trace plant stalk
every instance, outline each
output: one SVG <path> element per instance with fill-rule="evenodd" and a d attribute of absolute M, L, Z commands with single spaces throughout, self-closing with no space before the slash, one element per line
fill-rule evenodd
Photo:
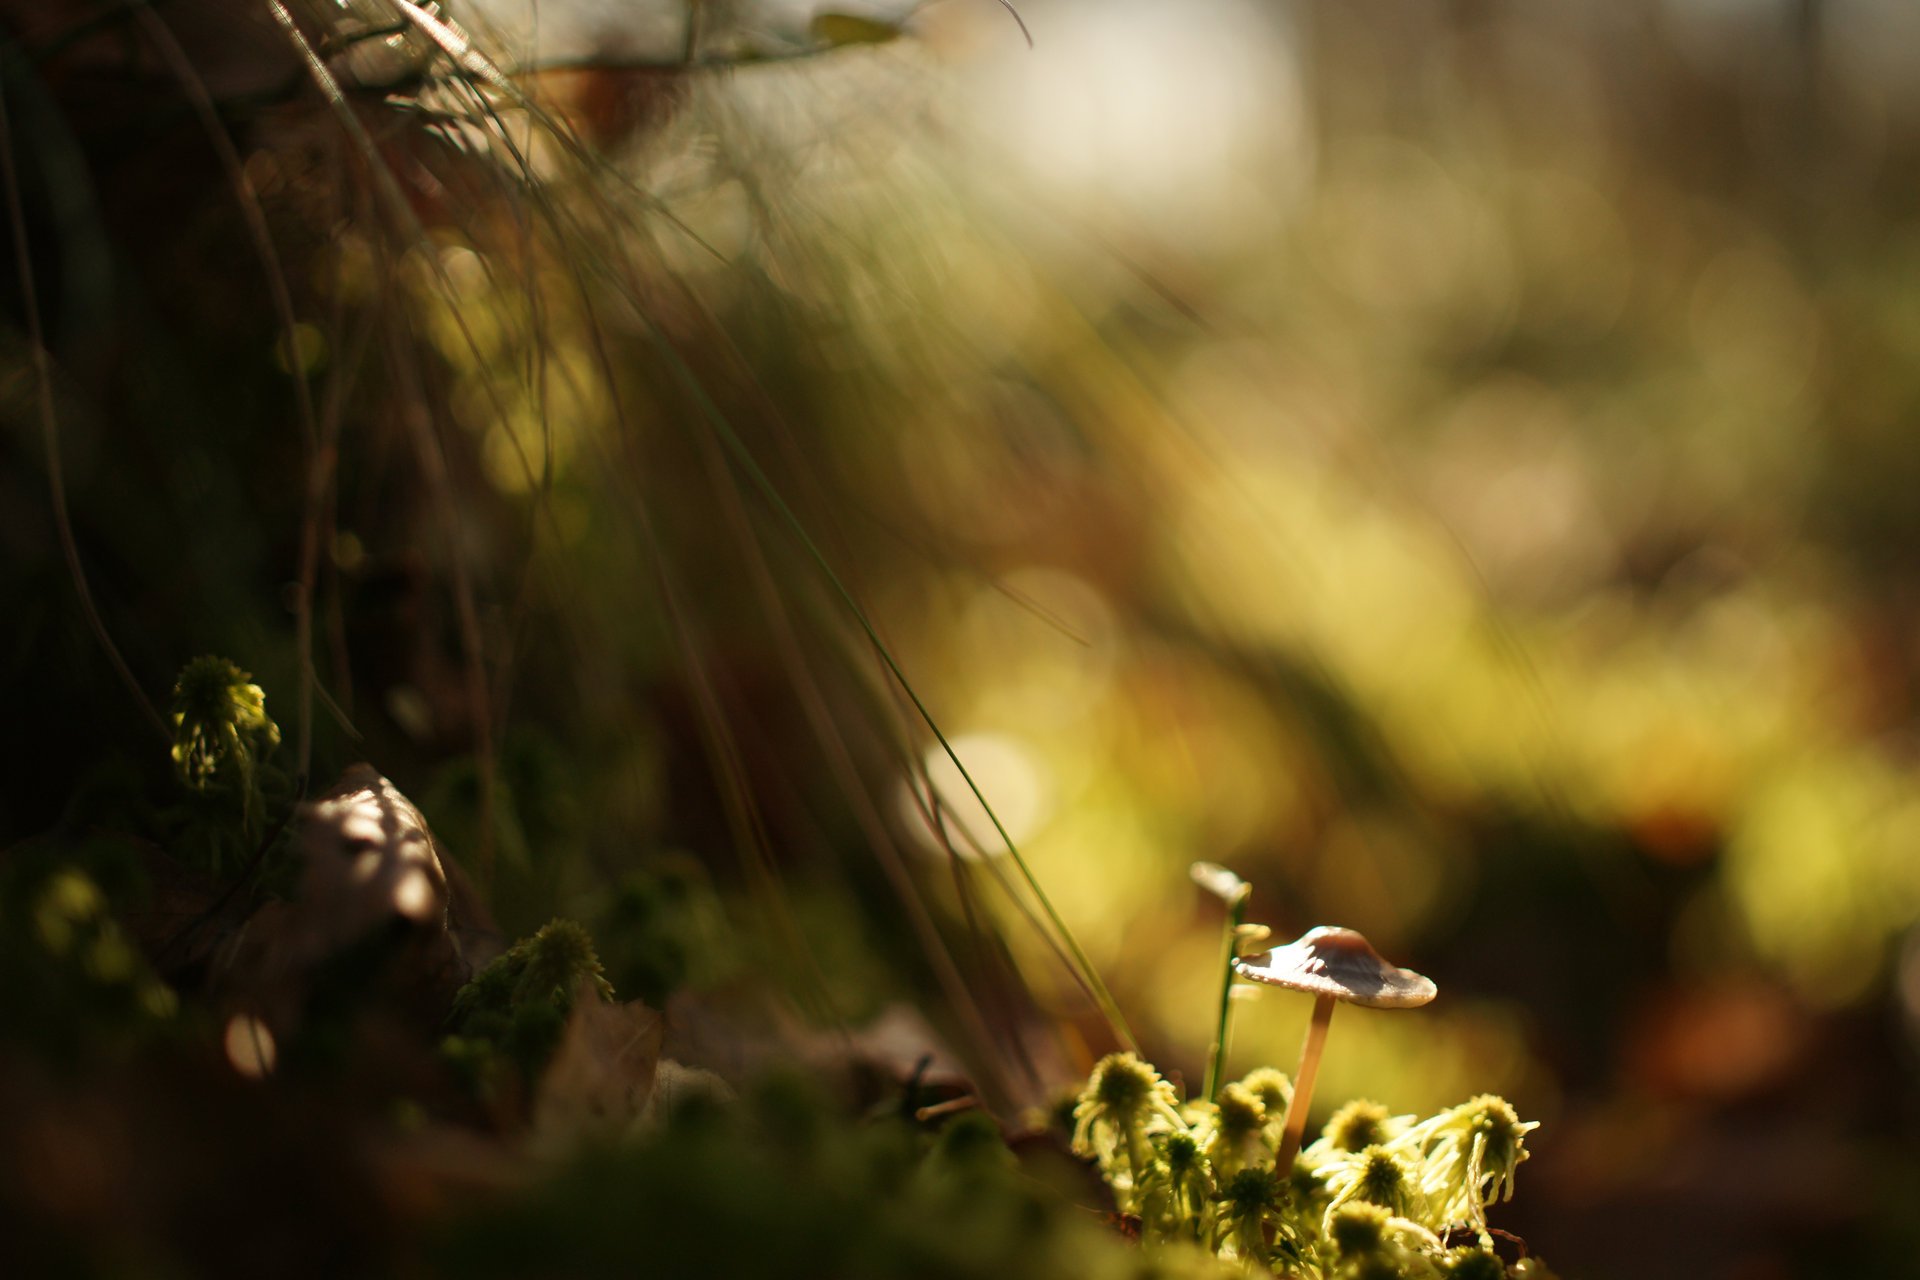
<path fill-rule="evenodd" d="M 1230 902 L 1225 925 L 1222 953 L 1222 975 L 1215 1034 L 1211 1042 L 1205 1080 L 1204 1098 L 1217 1102 L 1227 1052 L 1232 990 L 1239 928 L 1243 923 L 1251 888 L 1244 887 Z"/>

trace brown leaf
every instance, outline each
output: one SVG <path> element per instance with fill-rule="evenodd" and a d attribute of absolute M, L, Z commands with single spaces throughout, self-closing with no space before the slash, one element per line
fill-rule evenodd
<path fill-rule="evenodd" d="M 663 1015 L 640 1002 L 620 1003 L 602 1001 L 584 979 L 575 993 L 574 1005 L 560 1044 L 539 1083 L 533 1106 L 531 1142 L 536 1149 L 559 1152 L 591 1136 L 617 1136 L 630 1130 L 644 1113 L 654 1087 L 664 1032 Z"/>
<path fill-rule="evenodd" d="M 352 942 L 396 915 L 417 924 L 446 928 L 448 909 L 447 879 L 424 816 L 391 782 L 365 763 L 349 767 L 334 788 L 305 809 L 296 842 L 304 866 L 299 897 L 305 923 L 327 950 Z"/>
<path fill-rule="evenodd" d="M 663 1120 L 688 1101 L 701 1098 L 730 1103 L 735 1097 L 733 1089 L 716 1073 L 705 1068 L 690 1067 L 663 1056 L 658 1063 L 652 1094 L 642 1118 L 645 1124 Z"/>
<path fill-rule="evenodd" d="M 360 981 L 367 1005 L 382 1005 L 422 1031 L 431 1030 L 474 967 L 462 943 L 484 946 L 492 936 L 491 923 L 463 878 L 451 881 L 425 817 L 398 788 L 367 763 L 349 766 L 334 786 L 300 812 L 293 842 L 302 873 L 294 902 L 267 901 L 229 932 L 210 958 L 210 985 L 219 1004 L 260 1018 L 280 1034 L 297 1027 L 308 998 L 333 967 L 365 944 L 380 949 L 375 972 Z"/>

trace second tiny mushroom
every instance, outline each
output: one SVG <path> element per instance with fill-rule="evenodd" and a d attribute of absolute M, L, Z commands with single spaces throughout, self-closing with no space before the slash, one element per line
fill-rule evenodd
<path fill-rule="evenodd" d="M 1336 1001 L 1376 1008 L 1412 1008 L 1431 1002 L 1437 993 L 1436 985 L 1424 975 L 1389 964 L 1357 930 L 1324 926 L 1313 929 L 1292 943 L 1234 961 L 1235 972 L 1245 979 L 1313 994 L 1316 1000 L 1276 1158 L 1275 1172 L 1286 1178 L 1300 1148 L 1323 1047 Z"/>

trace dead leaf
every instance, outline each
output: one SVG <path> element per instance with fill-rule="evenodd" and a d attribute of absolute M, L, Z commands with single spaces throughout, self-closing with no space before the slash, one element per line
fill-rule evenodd
<path fill-rule="evenodd" d="M 665 1027 L 661 1013 L 640 1002 L 618 1003 L 601 1000 L 585 979 L 577 989 L 563 1038 L 539 1083 L 534 1102 L 530 1142 L 534 1149 L 557 1154 L 589 1137 L 621 1135 L 631 1130 L 645 1113 L 654 1088 Z"/>
<path fill-rule="evenodd" d="M 644 1124 L 656 1123 L 670 1116 L 680 1107 L 690 1101 L 701 1097 L 727 1104 L 735 1099 L 735 1091 L 715 1072 L 703 1068 L 686 1066 L 669 1058 L 662 1058 L 658 1063 L 652 1095 L 641 1118 Z"/>
<path fill-rule="evenodd" d="M 466 948 L 482 948 L 498 937 L 464 877 L 450 876 L 423 815 L 402 792 L 368 763 L 349 765 L 333 788 L 301 810 L 293 844 L 301 863 L 301 878 L 294 902 L 266 901 L 226 934 L 209 958 L 209 985 L 218 1006 L 259 1019 L 282 1037 L 299 1026 L 304 1008 L 318 987 L 346 982 L 375 1004 L 385 1004 L 424 1030 L 436 1025 L 456 990 L 470 978 L 475 964 Z"/>
<path fill-rule="evenodd" d="M 446 876 L 424 816 L 398 788 L 366 763 L 350 765 L 334 788 L 305 809 L 295 843 L 303 864 L 299 898 L 305 922 L 323 949 L 334 949 L 352 942 L 396 916 L 418 924 L 446 928 L 449 899 Z"/>

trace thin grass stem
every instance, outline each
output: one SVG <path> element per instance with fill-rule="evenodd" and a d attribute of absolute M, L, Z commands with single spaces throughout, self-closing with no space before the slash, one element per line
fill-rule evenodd
<path fill-rule="evenodd" d="M 1221 969 L 1221 984 L 1215 1032 L 1211 1042 L 1205 1080 L 1204 1097 L 1210 1101 L 1217 1100 L 1227 1053 L 1232 990 L 1239 929 L 1243 923 L 1250 891 L 1244 887 L 1229 904 L 1223 934 Z"/>

